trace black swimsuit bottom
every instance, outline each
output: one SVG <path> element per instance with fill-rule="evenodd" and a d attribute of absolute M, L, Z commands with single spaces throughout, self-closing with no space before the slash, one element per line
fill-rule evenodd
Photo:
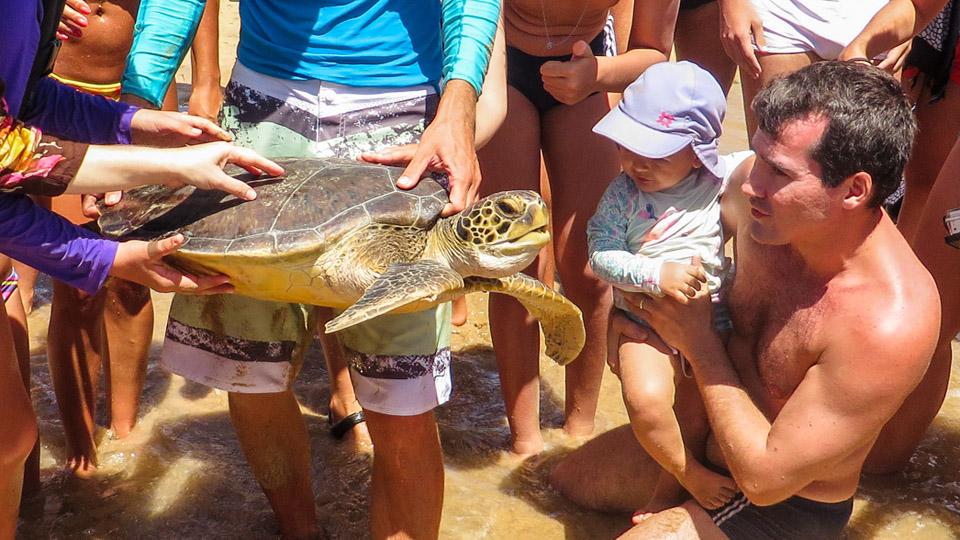
<path fill-rule="evenodd" d="M 544 89 L 540 69 L 543 64 L 549 61 L 569 61 L 572 55 L 550 56 L 534 56 L 513 47 L 507 46 L 507 80 L 509 85 L 515 88 L 535 106 L 541 115 L 556 106 L 562 104 Z M 604 56 L 604 32 L 601 31 L 589 44 L 591 49 L 596 56 Z"/>
<path fill-rule="evenodd" d="M 706 510 L 716 525 L 732 540 L 833 540 L 839 538 L 851 515 L 853 507 L 853 498 L 837 503 L 824 503 L 797 496 L 792 497 L 771 506 L 759 507 L 753 505 L 741 494 L 717 510 Z"/>

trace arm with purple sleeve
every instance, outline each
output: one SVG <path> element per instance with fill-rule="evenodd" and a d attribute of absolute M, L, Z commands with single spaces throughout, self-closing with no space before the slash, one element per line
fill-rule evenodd
<path fill-rule="evenodd" d="M 27 109 L 21 111 L 19 118 L 28 124 L 36 126 L 49 133 L 67 139 L 94 144 L 131 144 L 130 130 L 132 118 L 138 108 L 131 105 L 112 101 L 106 98 L 80 92 L 49 77 L 45 77 L 35 86 Z"/>
<path fill-rule="evenodd" d="M 57 279 L 91 294 L 96 292 L 102 285 L 112 267 L 118 244 L 99 237 L 36 205 L 26 196 L 0 192 L 0 229 L 3 233 L 0 237 L 0 252 L 50 275 Z"/>

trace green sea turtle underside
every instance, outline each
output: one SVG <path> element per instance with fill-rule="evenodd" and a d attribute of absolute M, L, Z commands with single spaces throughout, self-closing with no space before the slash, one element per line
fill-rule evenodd
<path fill-rule="evenodd" d="M 547 207 L 537 193 L 530 191 L 503 191 L 485 198 L 455 215 L 441 219 L 440 212 L 447 201 L 447 193 L 437 181 L 425 176 L 413 190 L 399 190 L 394 184 L 403 169 L 335 159 L 287 158 L 275 160 L 287 171 L 279 178 L 256 177 L 235 167 L 227 172 L 253 186 L 258 194 L 257 200 L 245 202 L 223 192 L 153 186 L 127 191 L 118 205 L 103 208 L 98 223 L 103 235 L 110 238 L 152 240 L 180 232 L 187 238 L 180 251 L 164 259 L 167 264 L 194 275 L 228 274 L 237 294 L 268 300 L 328 306 L 345 310 L 324 327 L 333 333 L 379 315 L 420 310 L 474 291 L 490 291 L 515 296 L 540 323 L 546 340 L 546 354 L 562 365 L 575 359 L 585 342 L 581 311 L 566 298 L 520 271 L 529 265 L 549 239 Z"/>

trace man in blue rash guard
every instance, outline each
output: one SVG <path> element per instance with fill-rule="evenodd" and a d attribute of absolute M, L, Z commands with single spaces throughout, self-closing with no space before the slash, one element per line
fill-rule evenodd
<path fill-rule="evenodd" d="M 491 48 L 499 9 L 498 0 L 353 0 L 334 4 L 285 0 L 240 2 L 241 31 L 237 63 L 224 97 L 223 124 L 241 145 L 250 146 L 270 156 L 305 155 L 349 157 L 419 140 L 420 144 L 398 185 L 411 188 L 429 164 L 449 173 L 451 203 L 443 211 L 448 216 L 475 200 L 480 178 L 474 147 L 475 106 Z M 228 391 L 231 417 L 248 462 L 276 514 L 284 538 L 314 538 L 318 532 L 310 472 L 308 435 L 291 388 L 315 323 L 304 306 L 263 302 L 239 297 L 215 297 L 199 303 L 179 296 L 173 304 L 162 357 L 165 367 L 188 378 Z M 443 463 L 433 409 L 451 396 L 448 307 L 418 313 L 384 317 L 341 334 L 350 357 L 350 375 L 376 448 L 371 485 L 371 525 L 373 537 L 434 538 L 438 537 L 443 493 Z M 158 105 L 202 13 L 203 0 L 143 0 L 122 92 Z M 331 365 L 331 379 L 336 391 L 338 372 Z M 385 157 L 366 153 L 365 159 L 384 161 Z"/>

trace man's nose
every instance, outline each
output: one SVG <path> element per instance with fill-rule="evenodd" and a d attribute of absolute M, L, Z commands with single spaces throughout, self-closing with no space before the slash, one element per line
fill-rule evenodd
<path fill-rule="evenodd" d="M 746 179 L 740 186 L 741 192 L 750 197 L 756 198 L 761 196 L 760 194 L 761 190 L 755 185 L 754 180 L 751 176 Z"/>

